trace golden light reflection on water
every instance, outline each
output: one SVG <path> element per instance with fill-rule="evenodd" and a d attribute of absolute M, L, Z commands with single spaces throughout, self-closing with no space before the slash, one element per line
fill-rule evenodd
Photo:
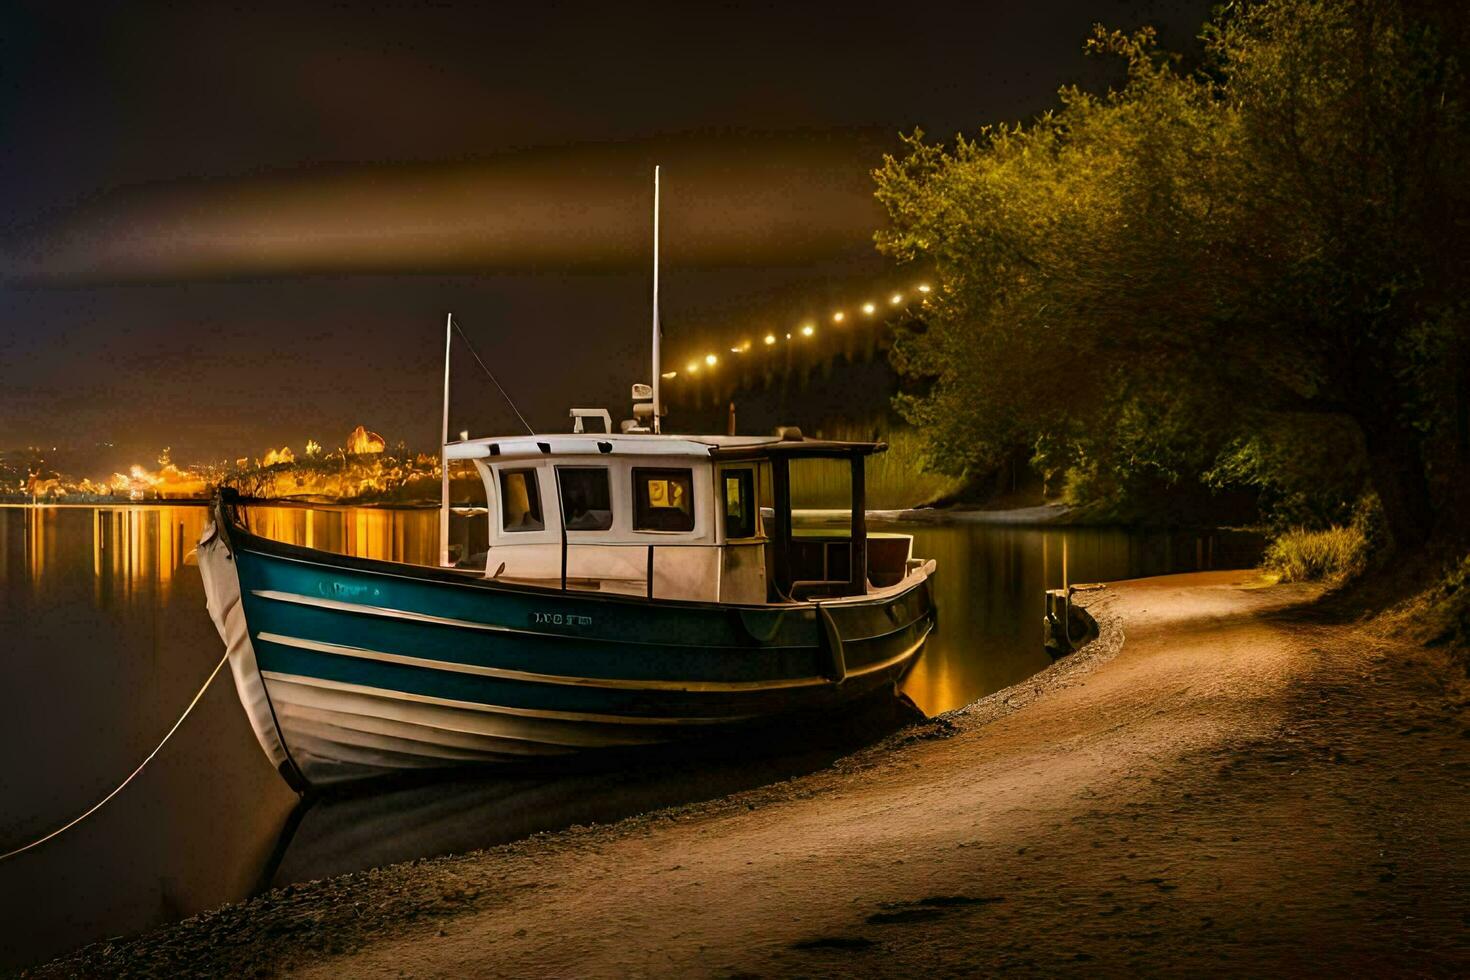
<path fill-rule="evenodd" d="M 939 622 L 924 652 L 903 681 L 902 691 L 928 714 L 946 710 L 1024 678 L 1048 662 L 1041 644 L 1042 590 L 1060 586 L 1071 568 L 1067 539 L 1078 532 L 1012 527 L 957 526 L 912 528 L 915 555 L 936 560 L 938 572 L 931 582 Z"/>
<path fill-rule="evenodd" d="M 194 552 L 205 525 L 213 518 L 209 508 L 201 506 L 112 506 L 21 505 L 0 507 L 0 586 L 23 585 L 38 593 L 78 572 L 77 558 L 90 552 L 93 598 L 101 606 L 116 598 L 135 599 L 145 592 L 169 588 L 194 561 Z M 246 519 L 255 532 L 285 542 L 362 557 L 393 561 L 432 564 L 436 558 L 437 516 L 436 512 L 350 508 L 248 507 Z"/>
<path fill-rule="evenodd" d="M 130 589 L 145 583 L 167 586 L 179 572 L 197 542 L 208 515 L 203 507 L 120 507 L 100 508 L 92 510 L 92 532 L 94 580 L 99 590 L 108 580 Z"/>
<path fill-rule="evenodd" d="M 252 532 L 282 542 L 364 558 L 429 565 L 437 562 L 438 512 L 433 510 L 399 510 L 375 508 L 322 507 L 318 508 L 279 507 L 250 507 L 245 510 L 246 523 Z"/>
<path fill-rule="evenodd" d="M 0 585 L 19 580 L 39 587 L 61 571 L 75 572 L 77 554 L 91 552 L 92 579 L 99 584 L 120 584 L 126 588 L 145 583 L 167 585 L 177 574 L 198 537 L 208 514 L 205 508 L 180 506 L 146 507 L 75 507 L 44 505 L 0 508 Z"/>

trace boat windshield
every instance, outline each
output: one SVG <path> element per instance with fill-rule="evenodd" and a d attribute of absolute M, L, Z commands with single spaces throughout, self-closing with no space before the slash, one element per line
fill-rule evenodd
<path fill-rule="evenodd" d="M 449 512 L 447 516 L 447 561 L 458 567 L 478 567 L 484 564 L 488 547 L 488 501 L 485 485 L 479 468 L 470 460 L 451 461 L 449 473 Z"/>

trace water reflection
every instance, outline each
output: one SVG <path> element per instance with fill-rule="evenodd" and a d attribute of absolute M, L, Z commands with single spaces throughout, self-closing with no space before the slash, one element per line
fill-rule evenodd
<path fill-rule="evenodd" d="M 94 600 L 100 607 L 149 597 L 166 590 L 187 564 L 211 512 L 203 505 L 138 506 L 0 505 L 0 588 L 22 588 L 37 596 L 79 574 L 77 556 L 89 555 Z M 344 507 L 258 506 L 243 508 L 247 525 L 258 534 L 285 542 L 358 557 L 431 565 L 436 559 L 437 511 Z"/>
<path fill-rule="evenodd" d="M 100 507 L 0 507 L 0 688 L 8 692 L 0 732 L 0 851 L 33 839 L 92 805 L 153 748 L 220 657 L 220 642 L 205 612 L 202 583 L 187 559 L 209 513 L 202 506 Z M 43 847 L 0 865 L 5 924 L 0 930 L 0 973 L 97 937 L 136 931 L 251 894 L 295 799 L 262 756 L 226 674 L 209 691 L 177 736 L 124 792 L 85 823 Z"/>
<path fill-rule="evenodd" d="M 288 543 L 363 558 L 430 565 L 437 563 L 438 511 L 324 506 L 320 507 L 248 507 L 244 509 L 246 524 L 254 533 Z"/>
<path fill-rule="evenodd" d="M 135 507 L 98 508 L 93 511 L 93 564 L 99 602 L 105 601 L 103 591 L 113 582 L 130 591 L 148 581 L 165 590 L 184 565 L 187 554 L 194 548 L 207 518 L 206 508 L 193 506 L 140 509 Z"/>
<path fill-rule="evenodd" d="M 44 595 L 49 587 L 61 589 L 79 573 L 78 556 L 89 555 L 94 601 L 103 608 L 115 601 L 146 596 L 167 588 L 185 564 L 209 515 L 203 506 L 34 506 L 0 505 L 0 588 L 23 589 L 33 595 Z"/>

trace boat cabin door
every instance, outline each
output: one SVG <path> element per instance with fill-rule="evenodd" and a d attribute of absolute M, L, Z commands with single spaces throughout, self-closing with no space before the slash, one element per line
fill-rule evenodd
<path fill-rule="evenodd" d="M 857 454 L 803 456 L 797 453 L 780 453 L 772 456 L 773 521 L 770 533 L 772 601 L 799 601 L 866 594 L 867 588 L 867 534 L 865 518 L 864 456 Z M 830 501 L 821 499 L 836 492 L 846 505 L 833 509 Z"/>
<path fill-rule="evenodd" d="M 720 601 L 738 603 L 763 604 L 769 601 L 768 541 L 769 523 L 765 518 L 771 491 L 770 464 L 759 460 L 743 460 L 718 466 L 715 491 L 721 546 Z"/>

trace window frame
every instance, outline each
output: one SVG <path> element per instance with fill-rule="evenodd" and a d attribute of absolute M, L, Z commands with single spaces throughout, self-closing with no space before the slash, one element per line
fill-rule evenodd
<path fill-rule="evenodd" d="M 745 541 L 761 537 L 757 498 L 757 479 L 755 466 L 733 466 L 719 470 L 719 492 L 721 531 L 727 541 Z M 731 534 L 729 509 L 728 482 L 733 479 L 738 482 L 742 494 L 743 526 L 739 529 L 745 533 Z"/>
<path fill-rule="evenodd" d="M 539 476 L 540 467 L 532 465 L 523 467 L 505 467 L 498 470 L 497 488 L 499 497 L 499 529 L 501 534 L 528 534 L 546 531 L 545 509 L 542 497 Z M 507 516 L 506 504 L 509 497 L 506 482 L 509 477 L 517 474 L 530 474 L 531 478 L 527 491 L 527 502 L 532 508 L 532 513 L 540 527 L 507 527 Z"/>
<path fill-rule="evenodd" d="M 698 510 L 695 473 L 693 467 L 633 466 L 630 470 L 630 483 L 633 500 L 632 515 L 632 530 L 637 533 L 670 534 L 688 534 L 698 532 Z M 645 520 L 653 510 L 647 503 L 646 485 L 649 480 L 661 478 L 684 480 L 688 505 L 688 526 L 675 528 L 647 526 Z M 659 508 L 680 513 L 685 512 L 678 508 Z"/>
<path fill-rule="evenodd" d="M 616 516 L 616 507 L 614 499 L 612 476 L 610 467 L 603 465 L 570 464 L 564 465 L 554 465 L 555 478 L 557 482 L 558 504 L 563 529 L 568 533 L 582 534 L 587 533 L 605 533 L 614 529 Z M 591 528 L 570 526 L 566 509 L 566 498 L 562 482 L 562 474 L 567 471 L 600 471 L 603 475 L 606 489 L 607 509 L 608 516 L 606 526 Z"/>

